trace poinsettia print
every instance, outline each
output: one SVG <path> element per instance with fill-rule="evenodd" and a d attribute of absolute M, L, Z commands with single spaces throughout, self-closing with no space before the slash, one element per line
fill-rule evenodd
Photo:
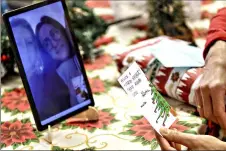
<path fill-rule="evenodd" d="M 39 140 L 38 137 L 42 136 L 41 135 L 39 132 L 35 131 L 31 124 L 29 119 L 25 119 L 21 121 L 20 121 L 16 119 L 12 121 L 3 122 L 1 125 L 1 137 L 0 135 L 1 141 L 1 148 L 7 147 L 12 145 L 13 149 L 16 149 L 18 146 L 23 145 L 27 145 L 32 142 L 37 142 L 38 144 Z"/>
<path fill-rule="evenodd" d="M 101 109 L 103 110 L 98 110 L 99 118 L 99 120 L 94 122 L 67 122 L 71 120 L 67 120 L 64 124 L 63 122 L 63 129 L 66 128 L 75 128 L 80 127 L 78 128 L 86 129 L 90 132 L 94 132 L 97 129 L 102 129 L 107 130 L 107 126 L 108 126 L 113 123 L 118 122 L 117 118 L 116 120 L 115 118 L 115 114 L 110 112 L 113 109 Z"/>
<path fill-rule="evenodd" d="M 139 142 L 143 144 L 144 146 L 147 145 L 151 145 L 151 149 L 156 149 L 158 146 L 157 141 L 155 137 L 155 132 L 153 128 L 147 120 L 143 116 L 139 116 L 137 117 L 132 117 L 132 119 L 133 119 L 131 123 L 125 126 L 127 129 L 128 127 L 127 131 L 122 132 L 119 134 L 126 135 L 132 135 L 136 137 L 132 142 Z M 171 127 L 172 129 L 176 128 L 177 130 L 182 132 L 189 129 L 190 128 L 182 125 L 177 124 L 179 123 L 178 122 L 177 120 Z"/>
<path fill-rule="evenodd" d="M 102 55 L 96 58 L 94 62 L 93 63 L 89 62 L 87 62 L 83 65 L 85 65 L 85 69 L 91 71 L 98 69 L 102 69 L 113 62 L 112 57 L 110 55 L 106 54 L 105 54 L 103 55 Z"/>
<path fill-rule="evenodd" d="M 116 39 L 113 37 L 106 37 L 104 36 L 99 38 L 94 42 L 94 46 L 97 48 L 101 46 L 102 45 L 106 45 L 114 41 Z"/>
<path fill-rule="evenodd" d="M 57 151 L 74 151 L 74 150 L 66 148 L 62 148 L 58 146 L 52 146 L 52 149 L 50 150 Z M 85 148 L 79 151 L 91 151 L 95 150 L 95 147 L 87 147 L 89 148 Z"/>
<path fill-rule="evenodd" d="M 88 79 L 93 93 L 100 93 L 105 92 L 106 89 L 105 88 L 104 82 L 98 78 L 90 78 Z"/>
<path fill-rule="evenodd" d="M 10 91 L 6 91 L 3 95 L 1 99 L 2 104 L 2 108 L 6 110 L 7 111 L 12 112 L 10 113 L 15 114 L 19 112 L 25 112 L 29 110 L 30 110 L 30 106 L 27 98 L 26 93 L 24 89 L 25 88 L 17 88 Z"/>

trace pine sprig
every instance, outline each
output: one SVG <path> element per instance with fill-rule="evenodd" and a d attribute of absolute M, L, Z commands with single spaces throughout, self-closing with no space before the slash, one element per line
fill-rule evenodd
<path fill-rule="evenodd" d="M 193 36 L 191 31 L 186 24 L 185 21 L 186 18 L 183 9 L 183 1 L 171 0 L 149 0 L 148 3 L 148 9 L 150 18 L 149 21 L 148 28 L 149 26 L 148 32 L 148 36 L 152 38 L 153 37 L 162 36 L 160 35 L 165 35 L 176 38 L 184 40 L 190 42 L 195 45 L 195 43 L 193 39 Z"/>

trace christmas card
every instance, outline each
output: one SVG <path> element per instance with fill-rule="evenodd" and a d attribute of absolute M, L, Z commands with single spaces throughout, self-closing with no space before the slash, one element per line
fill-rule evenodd
<path fill-rule="evenodd" d="M 164 127 L 168 128 L 175 122 L 176 118 L 173 112 L 171 107 L 168 103 L 164 98 L 148 80 L 143 72 L 136 62 L 135 62 L 131 64 L 131 65 L 121 76 L 118 80 L 120 84 L 128 95 L 135 99 L 136 102 L 143 115 L 149 122 L 155 130 L 159 133 L 160 128 Z"/>

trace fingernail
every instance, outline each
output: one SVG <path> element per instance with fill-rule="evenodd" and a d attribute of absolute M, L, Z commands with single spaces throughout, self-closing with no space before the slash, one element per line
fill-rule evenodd
<path fill-rule="evenodd" d="M 160 128 L 160 133 L 163 135 L 167 135 L 168 133 L 168 129 L 166 128 Z"/>

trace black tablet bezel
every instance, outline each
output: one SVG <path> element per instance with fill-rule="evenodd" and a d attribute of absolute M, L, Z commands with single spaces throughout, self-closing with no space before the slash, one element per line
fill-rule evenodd
<path fill-rule="evenodd" d="M 79 49 L 75 34 L 72 30 L 71 23 L 69 16 L 67 7 L 65 1 L 65 0 L 47 0 L 18 9 L 3 14 L 3 18 L 9 37 L 10 41 L 12 45 L 13 51 L 19 70 L 24 87 L 29 101 L 34 118 L 36 125 L 37 129 L 40 131 L 44 130 L 48 128 L 48 125 L 54 125 L 59 123 L 67 118 L 68 118 L 89 108 L 87 107 L 89 106 L 93 106 L 95 105 L 91 89 L 88 80 L 86 73 L 81 55 Z M 59 118 L 45 125 L 42 125 L 35 104 L 30 88 L 23 66 L 18 50 L 13 34 L 11 26 L 9 20 L 10 17 L 23 13 L 51 4 L 55 3 L 57 2 L 61 2 L 63 7 L 66 20 L 67 21 L 69 30 L 71 34 L 72 40 L 73 40 L 75 49 L 74 50 L 77 56 L 79 62 L 81 66 L 81 68 L 87 88 L 89 96 L 91 102 L 90 104 L 75 111 Z"/>

